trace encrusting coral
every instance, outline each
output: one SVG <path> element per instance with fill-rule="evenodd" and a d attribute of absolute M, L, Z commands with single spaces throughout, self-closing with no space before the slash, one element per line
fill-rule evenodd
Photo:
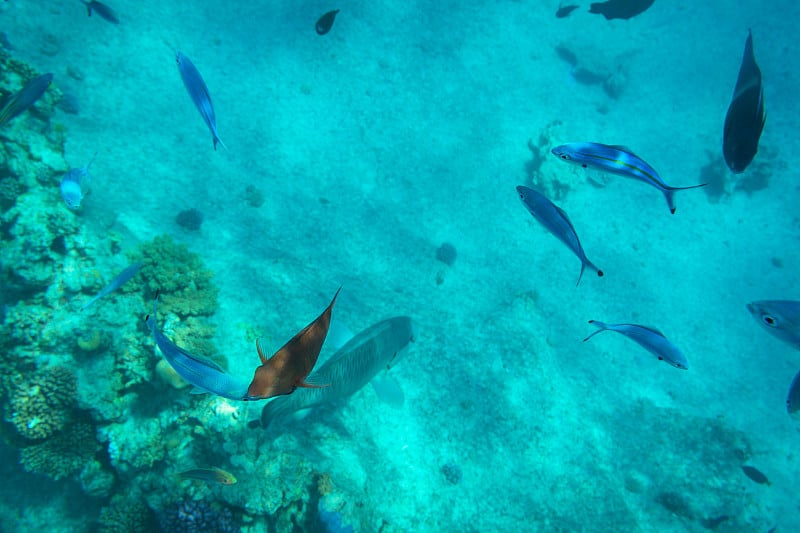
<path fill-rule="evenodd" d="M 100 513 L 98 529 L 99 533 L 144 533 L 153 530 L 153 518 L 150 510 L 142 499 L 127 495 L 115 495 L 108 506 L 104 507 Z"/>
<path fill-rule="evenodd" d="M 89 423 L 80 422 L 68 427 L 62 432 L 57 434 L 41 443 L 22 448 L 20 461 L 25 469 L 30 472 L 46 475 L 56 480 L 73 475 L 81 470 L 88 461 L 92 460 L 101 447 L 95 437 L 95 430 Z"/>

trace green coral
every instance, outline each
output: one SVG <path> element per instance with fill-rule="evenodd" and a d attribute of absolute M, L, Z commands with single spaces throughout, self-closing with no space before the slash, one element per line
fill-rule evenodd
<path fill-rule="evenodd" d="M 152 531 L 153 525 L 152 514 L 150 510 L 142 499 L 126 495 L 117 495 L 112 498 L 111 503 L 100 511 L 98 533 L 142 533 Z"/>
<path fill-rule="evenodd" d="M 10 398 L 7 408 L 7 418 L 14 426 L 19 434 L 28 439 L 45 439 L 62 430 L 71 417 L 71 412 L 77 392 L 76 376 L 67 367 L 50 367 L 37 372 L 28 378 L 11 385 Z"/>
<path fill-rule="evenodd" d="M 70 476 L 80 471 L 88 461 L 92 460 L 101 447 L 95 438 L 94 428 L 88 423 L 80 422 L 69 427 L 63 432 L 54 436 L 40 444 L 28 446 L 22 449 L 20 462 L 27 471 L 48 476 L 56 480 Z"/>

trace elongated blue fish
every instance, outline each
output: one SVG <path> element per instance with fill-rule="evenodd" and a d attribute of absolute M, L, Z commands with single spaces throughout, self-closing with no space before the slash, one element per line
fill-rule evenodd
<path fill-rule="evenodd" d="M 146 324 L 150 328 L 155 340 L 156 344 L 167 361 L 179 375 L 201 392 L 212 393 L 222 397 L 234 400 L 242 400 L 246 397 L 250 379 L 243 379 L 232 376 L 224 371 L 221 367 L 209 359 L 194 355 L 174 344 L 157 327 L 157 302 L 154 301 L 153 315 L 146 318 Z"/>
<path fill-rule="evenodd" d="M 732 100 L 726 114 L 723 135 L 723 153 L 727 166 L 735 173 L 741 173 L 753 160 L 757 152 L 759 140 L 765 124 L 766 116 L 764 108 L 764 98 L 761 72 L 756 62 L 753 50 L 752 34 L 749 30 L 743 56 Z"/>
<path fill-rule="evenodd" d="M 95 296 L 79 309 L 83 311 L 90 306 L 103 297 L 109 294 L 125 284 L 134 276 L 136 275 L 142 266 L 142 263 L 137 262 L 129 266 L 119 274 L 105 287 Z"/>
<path fill-rule="evenodd" d="M 552 153 L 564 161 L 580 165 L 584 168 L 592 167 L 614 174 L 642 181 L 662 191 L 667 201 L 670 211 L 673 215 L 676 210 L 674 205 L 673 196 L 676 191 L 701 187 L 707 184 L 701 184 L 684 187 L 673 187 L 666 184 L 652 167 L 626 147 L 589 142 L 579 142 L 561 145 L 552 149 Z"/>
<path fill-rule="evenodd" d="M 596 271 L 598 276 L 602 277 L 604 273 L 587 258 L 582 247 L 576 232 L 567 214 L 539 192 L 524 186 L 517 186 L 516 190 L 522 202 L 533 217 L 543 225 L 548 231 L 554 235 L 572 250 L 575 255 L 581 260 L 582 265 L 577 284 L 581 281 L 584 270 L 587 266 L 592 270 Z"/>
<path fill-rule="evenodd" d="M 31 80 L 17 93 L 11 96 L 0 109 L 0 127 L 22 113 L 34 104 L 46 91 L 53 79 L 53 74 L 48 73 Z"/>
<path fill-rule="evenodd" d="M 215 151 L 218 143 L 225 147 L 218 135 L 214 109 L 208 89 L 201 75 L 189 58 L 179 51 L 176 54 L 176 60 L 181 77 L 186 88 L 191 98 L 212 135 L 214 147 Z"/>
<path fill-rule="evenodd" d="M 777 338 L 789 344 L 796 349 L 800 349 L 800 301 L 778 300 L 769 300 L 765 301 L 757 301 L 747 304 L 747 309 L 756 320 L 771 334 Z M 786 403 L 787 410 L 790 414 L 800 410 L 800 372 L 798 372 L 791 383 Z"/>
<path fill-rule="evenodd" d="M 62 178 L 60 185 L 60 190 L 62 198 L 70 209 L 78 209 L 82 200 L 88 191 L 91 180 L 89 169 L 97 154 L 95 153 L 93 157 L 84 167 L 70 169 Z"/>
<path fill-rule="evenodd" d="M 391 368 L 402 358 L 404 348 L 413 340 L 411 318 L 404 316 L 392 318 L 379 322 L 364 330 L 351 339 L 315 372 L 308 378 L 314 382 L 331 384 L 324 388 L 298 389 L 291 395 L 277 397 L 265 405 L 262 411 L 261 422 L 262 427 L 267 428 L 275 421 L 283 418 L 297 411 L 314 407 L 347 398 L 359 390 L 371 380 L 382 370 Z"/>
<path fill-rule="evenodd" d="M 598 321 L 590 320 L 589 323 L 594 325 L 599 329 L 584 339 L 584 343 L 602 331 L 615 331 L 629 338 L 634 341 L 661 360 L 677 368 L 684 369 L 688 369 L 688 361 L 681 351 L 659 331 L 655 328 L 633 324 L 608 324 Z"/>

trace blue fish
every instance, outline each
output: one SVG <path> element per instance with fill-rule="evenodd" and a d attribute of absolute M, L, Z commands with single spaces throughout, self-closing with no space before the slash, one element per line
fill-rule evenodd
<path fill-rule="evenodd" d="M 659 331 L 655 328 L 633 324 L 608 324 L 590 319 L 589 323 L 594 325 L 599 329 L 584 339 L 584 343 L 597 334 L 607 330 L 615 331 L 629 338 L 634 341 L 661 360 L 679 369 L 688 369 L 688 361 L 681 351 Z"/>
<path fill-rule="evenodd" d="M 114 24 L 119 24 L 119 20 L 113 9 L 106 5 L 98 1 L 92 1 L 80 0 L 86 5 L 88 17 L 91 17 L 93 12 L 97 13 L 103 19 Z"/>
<path fill-rule="evenodd" d="M 566 213 L 540 193 L 528 187 L 518 185 L 516 189 L 522 202 L 535 219 L 572 250 L 575 255 L 581 260 L 582 265 L 577 284 L 579 284 L 584 271 L 587 266 L 592 270 L 596 271 L 598 276 L 602 277 L 604 273 L 587 258 L 572 223 Z"/>
<path fill-rule="evenodd" d="M 157 346 L 167 361 L 182 378 L 195 387 L 195 391 L 200 393 L 207 392 L 232 400 L 245 400 L 250 380 L 237 378 L 227 373 L 218 365 L 209 359 L 192 354 L 176 345 L 165 336 L 157 327 L 157 295 L 153 310 L 153 315 L 146 318 L 146 323 L 152 333 Z"/>
<path fill-rule="evenodd" d="M 758 143 L 764 127 L 766 118 L 764 107 L 764 98 L 761 73 L 754 56 L 752 40 L 752 33 L 749 31 L 733 97 L 726 115 L 723 134 L 723 153 L 727 166 L 735 173 L 741 173 L 752 161 L 757 153 Z"/>
<path fill-rule="evenodd" d="M 132 277 L 136 275 L 142 266 L 142 263 L 137 262 L 129 266 L 121 272 L 105 287 L 95 296 L 82 306 L 80 310 L 83 311 L 100 299 L 114 291 L 129 281 Z"/>
<path fill-rule="evenodd" d="M 217 130 L 215 114 L 212 101 L 207 87 L 201 75 L 189 58 L 179 51 L 176 54 L 176 59 L 179 71 L 184 84 L 191 98 L 206 124 L 212 134 L 214 149 L 220 144 L 225 147 L 218 135 Z"/>
<path fill-rule="evenodd" d="M 796 349 L 800 349 L 800 301 L 778 300 L 768 300 L 764 301 L 758 301 L 747 304 L 747 309 L 756 320 L 771 334 L 777 338 L 789 344 Z M 787 410 L 790 414 L 800 410 L 800 372 L 798 372 L 791 383 L 786 403 Z"/>
<path fill-rule="evenodd" d="M 96 152 L 92 159 L 84 167 L 70 169 L 63 177 L 60 184 L 60 189 L 62 197 L 69 208 L 74 209 L 79 208 L 82 200 L 88 192 L 91 179 L 89 172 L 89 168 L 97 154 Z"/>
<path fill-rule="evenodd" d="M 0 110 L 0 127 L 22 113 L 34 104 L 45 92 L 51 83 L 53 78 L 53 74 L 47 73 L 31 80 L 18 92 L 7 99 Z"/>
<path fill-rule="evenodd" d="M 617 145 L 608 145 L 590 142 L 578 142 L 561 145 L 552 149 L 552 153 L 564 161 L 580 165 L 584 168 L 592 167 L 610 173 L 642 181 L 662 191 L 667 201 L 670 211 L 673 215 L 676 210 L 673 200 L 673 196 L 676 191 L 701 187 L 707 184 L 701 184 L 684 187 L 673 187 L 666 184 L 652 167 L 626 147 Z"/>

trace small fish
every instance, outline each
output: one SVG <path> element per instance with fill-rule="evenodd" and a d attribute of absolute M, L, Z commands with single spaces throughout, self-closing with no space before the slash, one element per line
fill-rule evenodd
<path fill-rule="evenodd" d="M 583 340 L 586 342 L 594 336 L 606 330 L 615 331 L 629 338 L 634 341 L 661 360 L 679 369 L 688 369 L 688 361 L 678 348 L 659 331 L 655 328 L 633 324 L 608 324 L 590 319 L 589 323 L 595 325 L 598 329 Z"/>
<path fill-rule="evenodd" d="M 188 57 L 187 57 L 179 51 L 176 54 L 176 60 L 180 74 L 187 91 L 211 133 L 213 138 L 213 144 L 215 151 L 218 143 L 225 147 L 218 135 L 214 109 L 208 89 L 200 73 Z"/>
<path fill-rule="evenodd" d="M 592 270 L 596 271 L 598 276 L 602 277 L 604 273 L 587 258 L 572 224 L 566 213 L 540 193 L 530 188 L 518 185 L 516 189 L 522 202 L 535 219 L 560 240 L 581 260 L 582 265 L 577 284 L 579 284 L 584 271 L 587 266 Z"/>
<path fill-rule="evenodd" d="M 617 145 L 608 145 L 590 142 L 578 142 L 561 145 L 552 149 L 552 153 L 564 161 L 580 165 L 584 168 L 592 167 L 614 174 L 642 181 L 662 191 L 667 201 L 670 211 L 673 215 L 676 210 L 673 200 L 673 196 L 676 191 L 701 187 L 707 184 L 701 184 L 684 187 L 672 187 L 667 185 L 652 167 L 626 147 Z"/>
<path fill-rule="evenodd" d="M 145 320 L 153 335 L 155 342 L 165 359 L 182 378 L 195 387 L 193 393 L 208 392 L 231 400 L 244 400 L 247 394 L 248 384 L 247 380 L 235 377 L 227 373 L 218 365 L 209 359 L 192 354 L 173 343 L 157 328 L 157 294 L 154 300 L 152 316 L 148 315 Z"/>
<path fill-rule="evenodd" d="M 592 3 L 590 7 L 590 13 L 601 14 L 608 20 L 617 19 L 629 19 L 640 14 L 652 6 L 655 0 L 607 0 L 609 1 Z"/>
<path fill-rule="evenodd" d="M 91 17 L 93 12 L 95 12 L 103 19 L 114 24 L 119 24 L 119 20 L 115 12 L 108 6 L 98 1 L 89 1 L 81 0 L 83 4 L 87 6 L 87 12 L 89 17 Z"/>
<path fill-rule="evenodd" d="M 336 9 L 328 12 L 324 14 L 320 17 L 316 23 L 315 28 L 317 35 L 323 35 L 328 33 L 332 27 L 336 16 L 340 10 Z"/>
<path fill-rule="evenodd" d="M 100 299 L 119 288 L 129 281 L 132 277 L 136 275 L 142 266 L 142 263 L 137 262 L 127 267 L 121 272 L 104 288 L 95 296 L 80 308 L 80 311 L 83 311 Z"/>
<path fill-rule="evenodd" d="M 47 73 L 31 80 L 17 93 L 8 98 L 0 109 L 0 127 L 22 113 L 34 104 L 45 92 L 54 78 L 52 73 Z"/>
<path fill-rule="evenodd" d="M 347 398 L 375 379 L 380 372 L 391 369 L 400 361 L 405 352 L 405 348 L 413 339 L 412 322 L 408 316 L 400 316 L 381 321 L 365 329 L 350 339 L 333 354 L 311 377 L 315 382 L 330 383 L 330 387 L 311 389 L 300 389 L 288 396 L 280 396 L 267 403 L 262 410 L 260 425 L 266 429 L 274 422 L 298 411 L 332 403 Z"/>
<path fill-rule="evenodd" d="M 232 485 L 237 483 L 237 479 L 230 473 L 224 470 L 217 468 L 197 468 L 176 474 L 182 479 L 191 479 L 227 485 Z"/>
<path fill-rule="evenodd" d="M 764 107 L 764 99 L 761 72 L 755 60 L 752 42 L 752 33 L 749 31 L 733 97 L 727 112 L 724 126 L 723 139 L 723 153 L 725 161 L 733 173 L 742 173 L 752 161 L 757 153 L 758 143 L 764 127 L 766 118 Z"/>
<path fill-rule="evenodd" d="M 771 334 L 777 338 L 789 344 L 796 349 L 800 349 L 800 301 L 780 300 L 753 301 L 746 306 L 751 315 Z M 800 411 L 800 371 L 795 376 L 790 386 L 786 402 L 788 414 Z"/>
<path fill-rule="evenodd" d="M 298 387 L 309 388 L 328 387 L 329 385 L 321 385 L 311 384 L 304 381 L 311 372 L 316 363 L 329 329 L 332 310 L 341 288 L 340 287 L 327 307 L 320 316 L 299 332 L 274 354 L 268 360 L 262 350 L 259 340 L 255 342 L 262 364 L 256 369 L 254 377 L 247 391 L 247 399 L 264 399 L 276 396 L 293 393 Z"/>
<path fill-rule="evenodd" d="M 755 482 L 761 484 L 771 485 L 766 475 L 755 467 L 747 465 L 742 465 L 741 468 L 744 474 L 749 478 Z"/>
<path fill-rule="evenodd" d="M 558 18 L 564 18 L 570 15 L 573 11 L 579 7 L 579 5 L 572 5 L 562 6 L 560 5 L 555 15 Z"/>
<path fill-rule="evenodd" d="M 79 209 L 82 200 L 88 193 L 91 180 L 89 169 L 97 154 L 96 152 L 91 160 L 83 167 L 70 169 L 62 178 L 60 185 L 61 196 L 69 208 L 74 209 Z"/>

